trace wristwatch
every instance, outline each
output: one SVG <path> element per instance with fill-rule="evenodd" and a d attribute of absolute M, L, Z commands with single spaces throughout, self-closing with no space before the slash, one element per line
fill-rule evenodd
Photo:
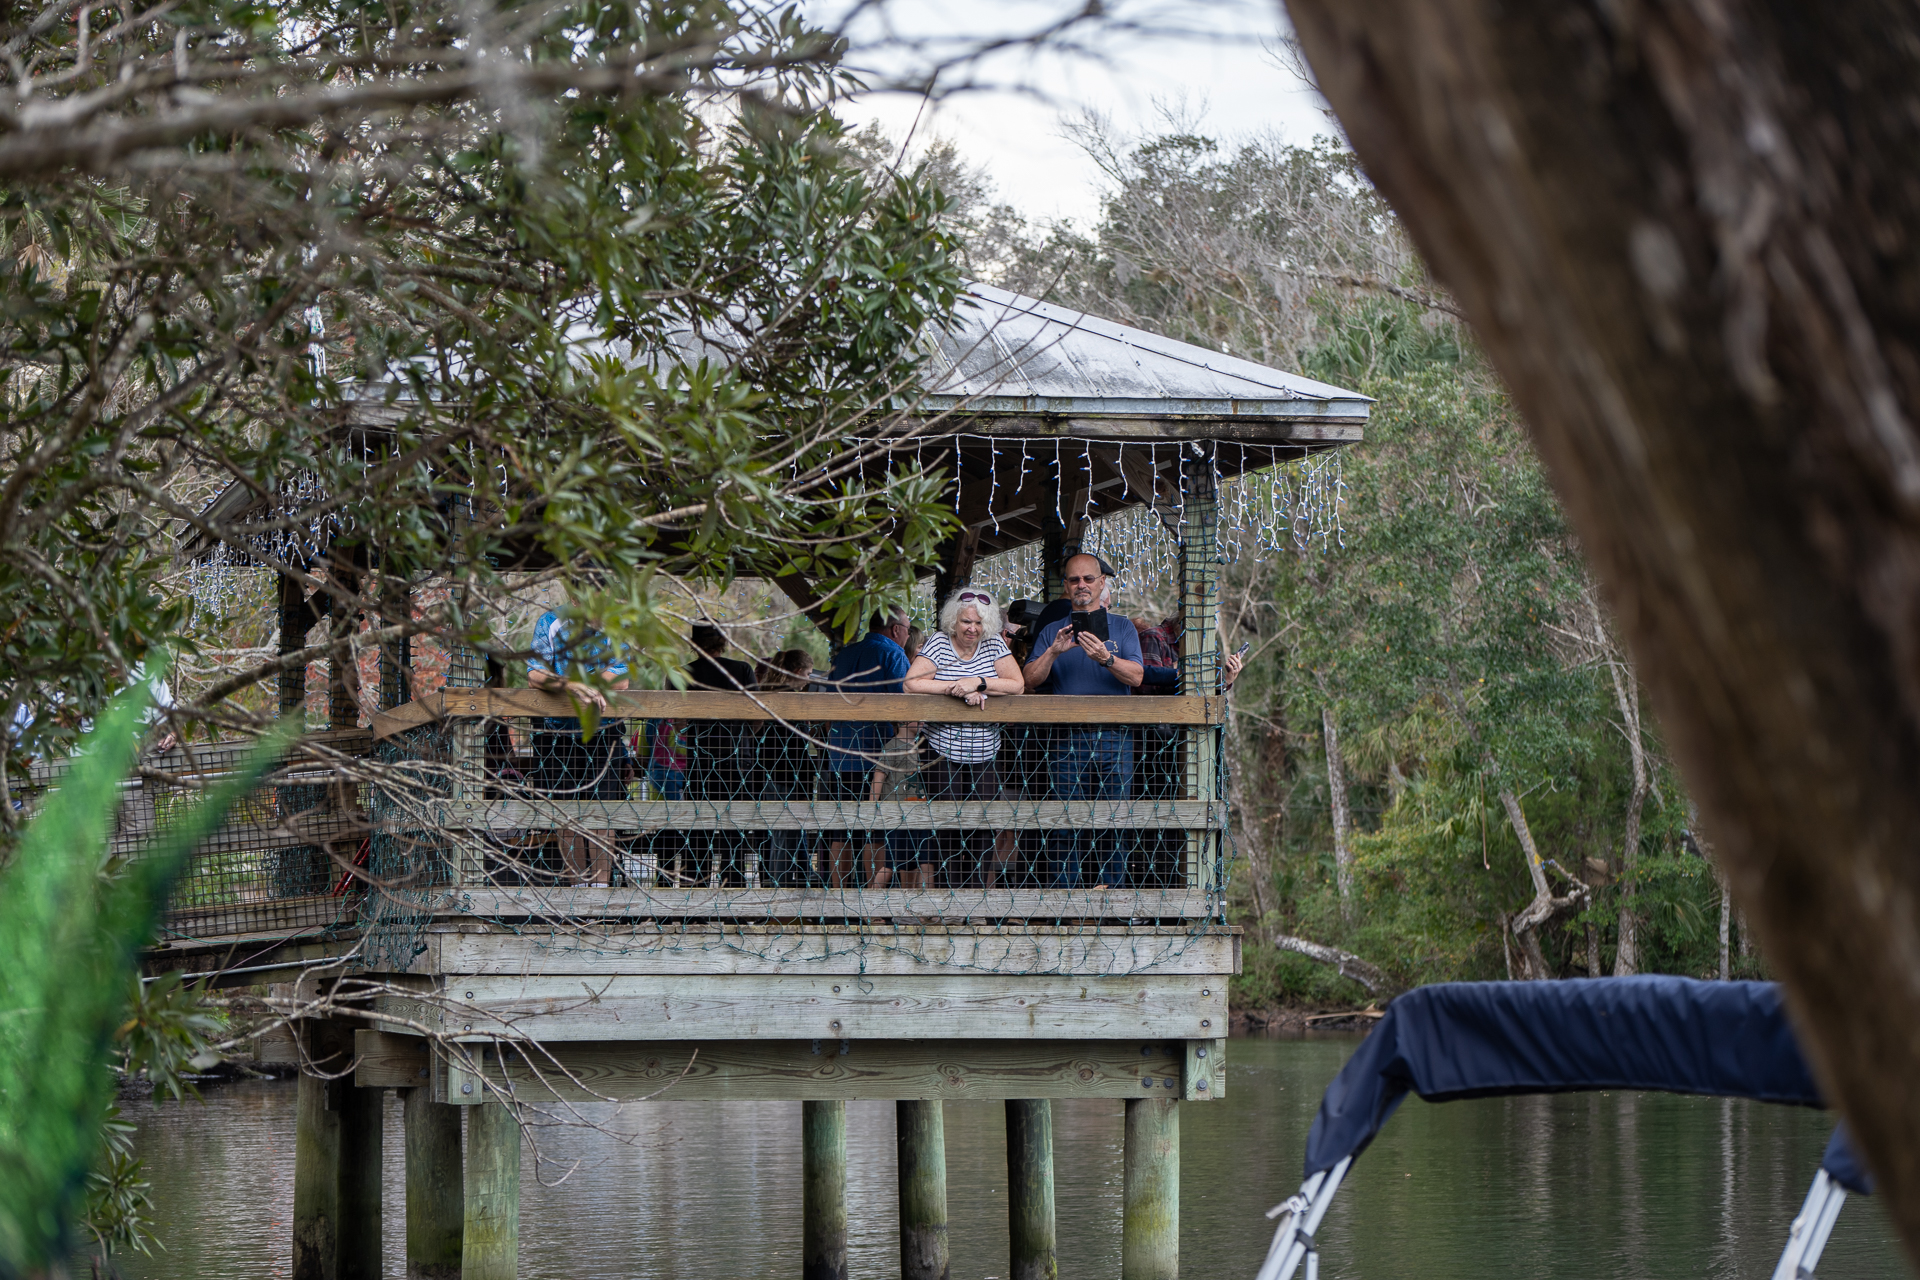
<path fill-rule="evenodd" d="M 1110 653 L 1107 657 L 1098 664 L 1104 668 L 1111 669 L 1116 661 L 1115 656 Z"/>
<path fill-rule="evenodd" d="M 979 677 L 979 683 L 976 692 L 983 693 L 987 692 L 988 686 L 987 680 L 983 677 Z"/>

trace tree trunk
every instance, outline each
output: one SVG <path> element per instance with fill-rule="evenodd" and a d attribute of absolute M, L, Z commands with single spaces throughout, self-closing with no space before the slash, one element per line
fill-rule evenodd
<path fill-rule="evenodd" d="M 1514 831 L 1521 845 L 1535 892 L 1534 900 L 1511 918 L 1510 926 L 1521 960 L 1518 977 L 1523 980 L 1545 980 L 1552 977 L 1538 938 L 1538 930 L 1559 910 L 1571 904 L 1569 899 L 1554 899 L 1546 877 L 1544 861 L 1539 853 L 1518 796 L 1510 788 L 1502 787 L 1499 796 Z"/>
<path fill-rule="evenodd" d="M 1362 986 L 1372 995 L 1391 997 L 1399 989 L 1378 968 L 1360 957 L 1340 949 L 1295 936 L 1281 934 L 1274 936 L 1273 942 L 1277 949 L 1302 955 L 1319 963 L 1335 967 L 1339 973 Z"/>
<path fill-rule="evenodd" d="M 1622 872 L 1619 887 L 1620 899 L 1615 976 L 1630 976 L 1638 972 L 1637 945 L 1637 919 L 1634 908 L 1637 886 L 1635 881 L 1644 803 L 1649 787 L 1649 775 L 1641 726 L 1637 676 L 1630 670 L 1623 670 L 1624 664 L 1610 657 L 1608 665 L 1630 753 L 1632 784 L 1624 823 Z M 1604 638 L 1596 609 L 1595 614 L 1595 633 Z"/>
<path fill-rule="evenodd" d="M 1435 276 L 1453 292 L 1529 423 L 1760 945 L 1782 980 L 1823 1088 L 1846 1115 L 1911 1253 L 1920 1254 L 1920 1007 L 1920 737 L 1920 389 L 1920 186 L 1909 178 L 1920 165 L 1920 16 L 1891 2 L 1822 6 L 1551 1 L 1523 11 L 1482 0 L 1290 0 L 1291 17 L 1308 59 L 1371 178 L 1403 217 Z"/>
<path fill-rule="evenodd" d="M 1347 792 L 1347 777 L 1339 742 L 1337 722 L 1331 704 L 1323 707 L 1322 717 L 1331 802 L 1337 890 L 1343 912 L 1350 912 L 1352 896 L 1352 870 L 1348 839 L 1351 823 Z"/>

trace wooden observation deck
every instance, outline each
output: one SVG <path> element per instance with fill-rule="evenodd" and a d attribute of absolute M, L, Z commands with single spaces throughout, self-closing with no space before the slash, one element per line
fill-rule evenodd
<path fill-rule="evenodd" d="M 1178 1103 L 1218 1100 L 1226 1091 L 1227 980 L 1239 970 L 1239 933 L 1223 923 L 1229 861 L 1218 676 L 1216 487 L 1225 477 L 1359 439 L 1365 397 L 996 291 L 979 288 L 956 329 L 939 337 L 923 409 L 948 425 L 915 447 L 951 460 L 965 531 L 948 547 L 938 590 L 964 586 L 979 556 L 1039 542 L 1055 594 L 1058 566 L 1102 515 L 1149 505 L 1178 539 L 1185 697 L 995 699 L 981 712 L 935 696 L 643 692 L 617 696 L 607 714 L 634 724 L 671 722 L 695 744 L 685 787 L 638 787 L 627 800 L 557 800 L 525 786 L 521 759 L 529 717 L 570 714 L 563 700 L 524 689 L 487 688 L 479 655 L 455 653 L 446 689 L 414 698 L 400 669 L 381 673 L 384 706 L 369 730 L 338 722 L 200 857 L 149 963 L 230 984 L 281 981 L 320 1015 L 303 1018 L 294 1258 L 295 1280 L 382 1275 L 379 1202 L 382 1091 L 402 1091 L 407 1135 L 408 1276 L 515 1276 L 522 1118 L 598 1100 L 783 1099 L 802 1101 L 806 1276 L 845 1276 L 844 1101 L 887 1098 L 899 1103 L 903 1275 L 945 1276 L 944 1098 L 1007 1100 L 1014 1277 L 1054 1275 L 1050 1099 L 1125 1098 L 1125 1276 L 1172 1276 L 1178 1268 Z M 830 795 L 819 765 L 821 741 L 834 722 L 958 722 L 998 723 L 1009 789 L 998 800 L 881 802 Z M 1004 833 L 1005 863 L 943 867 L 931 887 L 831 882 L 822 852 L 837 834 L 922 845 L 949 831 Z M 1088 796 L 1061 786 L 1051 763 L 1094 730 L 1135 755 L 1125 795 Z M 575 835 L 613 848 L 614 887 L 568 885 L 550 850 Z M 1088 872 L 1104 847 L 1123 851 L 1116 885 Z M 1009 468 L 1006 443 L 1043 449 L 1044 466 Z M 173 772 L 218 772 L 205 751 L 173 757 Z M 286 594 L 283 626 L 301 634 L 315 619 Z M 774 579 L 804 608 L 816 603 L 810 582 Z M 289 673 L 282 704 L 296 709 L 303 691 Z"/>

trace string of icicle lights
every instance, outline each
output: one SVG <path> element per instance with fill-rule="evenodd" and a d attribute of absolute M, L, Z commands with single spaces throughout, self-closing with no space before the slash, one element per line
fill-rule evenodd
<path fill-rule="evenodd" d="M 1218 480 L 1217 551 L 1225 563 L 1235 563 L 1244 555 L 1262 556 L 1284 551 L 1301 554 L 1345 544 L 1343 521 L 1346 493 L 1339 450 Z M 1143 505 L 1090 521 L 1081 541 L 1083 549 L 1104 557 L 1116 572 L 1116 589 L 1163 598 L 1177 589 L 1181 541 L 1156 512 Z M 1042 597 L 1046 566 L 1042 545 L 1032 543 L 982 560 L 975 567 L 971 581 L 1001 600 Z M 1177 528 L 1183 523 L 1180 507 L 1162 504 Z"/>
<path fill-rule="evenodd" d="M 1269 465 L 1227 479 L 1216 474 L 1218 551 L 1228 564 L 1245 554 L 1302 553 L 1344 543 L 1345 487 L 1339 450 L 1282 463 L 1273 449 Z M 203 610 L 216 614 L 241 590 L 243 576 L 257 571 L 263 561 L 311 563 L 325 553 L 334 538 L 351 528 L 351 514 L 340 511 L 293 523 L 323 499 L 318 476 L 304 470 L 288 477 L 261 523 L 285 525 L 251 534 L 243 550 L 223 541 L 189 568 L 189 590 Z M 1162 498 L 1158 511 L 1143 504 L 1088 520 L 1081 546 L 1102 556 L 1116 569 L 1119 588 L 1161 597 L 1176 586 L 1185 511 L 1178 495 Z M 1032 474 L 1054 476 L 1056 516 L 1065 519 L 1075 499 L 1060 488 L 1062 441 L 1054 440 L 997 441 L 991 451 L 991 499 L 1020 490 Z M 1042 595 L 1045 572 L 1042 544 L 1035 542 L 979 561 L 971 580 L 1003 600 Z M 961 442 L 951 438 L 898 451 L 890 462 L 923 470 L 950 463 Z M 504 467 L 495 466 L 489 479 L 505 495 L 510 483 Z M 1245 462 L 1256 463 L 1260 453 L 1250 446 Z"/>

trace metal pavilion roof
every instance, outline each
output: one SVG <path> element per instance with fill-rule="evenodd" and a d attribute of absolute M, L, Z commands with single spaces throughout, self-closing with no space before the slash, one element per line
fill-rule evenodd
<path fill-rule="evenodd" d="M 1352 427 L 1349 432 L 1313 433 L 1331 443 L 1358 438 L 1372 401 L 1364 395 L 990 286 L 969 285 L 951 328 L 932 336 L 932 358 L 923 379 L 925 389 L 915 407 L 924 412 L 1058 416 L 1081 419 L 1270 420 L 1262 435 L 1296 438 L 1272 420 Z"/>
<path fill-rule="evenodd" d="M 1361 440 L 1373 401 L 1361 394 L 987 285 L 969 284 L 950 324 L 926 335 L 919 390 L 892 405 L 896 419 L 883 433 L 910 431 L 913 466 L 948 466 L 959 479 L 954 505 L 981 557 L 1040 541 L 1065 512 L 1074 527 L 1133 507 L 1179 505 L 1178 468 L 1188 442 L 1209 442 L 1215 472 L 1223 479 Z M 375 431 L 404 414 L 409 396 L 398 379 L 392 384 L 367 384 L 349 392 L 348 424 Z M 658 363 L 661 353 L 642 353 L 599 336 L 579 308 L 566 321 L 577 352 Z M 727 359 L 738 334 L 689 330 L 671 340 L 680 360 Z M 261 500 L 236 484 L 215 499 L 209 513 L 242 520 Z M 878 454 L 865 470 L 875 480 L 900 461 Z"/>

